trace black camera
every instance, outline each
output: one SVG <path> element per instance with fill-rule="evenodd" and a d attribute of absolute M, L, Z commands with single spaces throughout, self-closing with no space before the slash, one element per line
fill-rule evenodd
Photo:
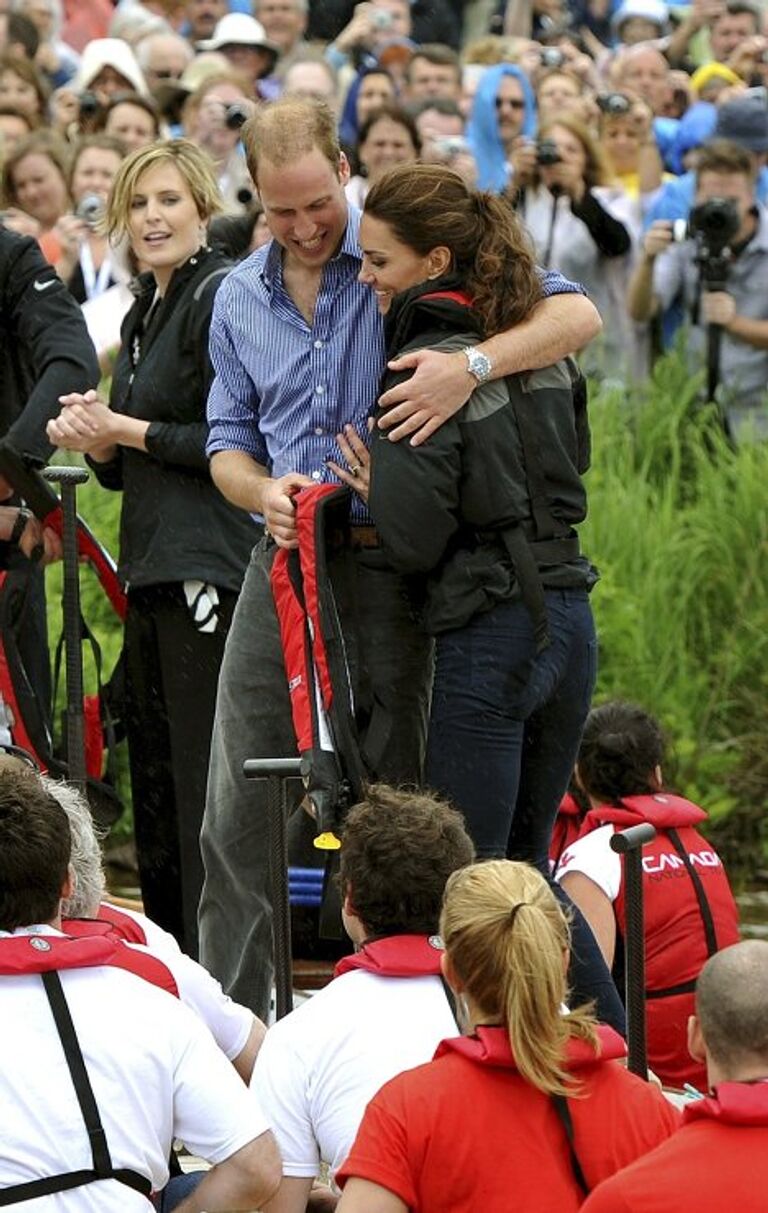
<path fill-rule="evenodd" d="M 96 94 L 91 91 L 85 91 L 80 95 L 79 102 L 79 117 L 81 121 L 94 119 L 102 108 L 101 102 Z"/>
<path fill-rule="evenodd" d="M 689 219 L 689 232 L 706 250 L 706 257 L 719 257 L 729 245 L 737 233 L 741 223 L 737 204 L 731 199 L 714 197 L 693 207 Z"/>
<path fill-rule="evenodd" d="M 540 62 L 542 67 L 551 69 L 562 67 L 565 61 L 564 53 L 557 47 L 544 47 L 540 54 Z"/>
<path fill-rule="evenodd" d="M 536 148 L 536 162 L 539 167 L 547 167 L 552 166 L 561 162 L 561 158 L 554 140 L 549 138 L 545 138 L 537 141 Z"/>
<path fill-rule="evenodd" d="M 235 102 L 227 106 L 224 121 L 227 128 L 231 130 L 240 130 L 250 116 L 250 111 L 248 107 L 239 102 Z"/>
<path fill-rule="evenodd" d="M 598 106 L 603 113 L 614 116 L 627 114 L 631 109 L 631 103 L 628 97 L 621 93 L 617 92 L 611 92 L 598 95 L 596 99 Z"/>

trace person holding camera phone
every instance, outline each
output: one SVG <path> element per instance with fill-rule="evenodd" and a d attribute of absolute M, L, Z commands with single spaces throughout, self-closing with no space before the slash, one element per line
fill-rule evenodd
<path fill-rule="evenodd" d="M 92 135 L 84 138 L 76 147 L 69 169 L 69 187 L 74 209 L 60 218 L 54 230 L 62 251 L 56 266 L 57 271 L 78 303 L 82 304 L 103 294 L 116 280 L 108 242 L 99 225 L 103 217 L 110 188 L 125 155 L 125 149 L 119 141 L 108 135 Z"/>
<path fill-rule="evenodd" d="M 685 346 L 694 371 L 705 367 L 708 328 L 715 325 L 721 331 L 715 395 L 722 408 L 725 425 L 734 441 L 768 437 L 768 413 L 764 406 L 768 372 L 768 215 L 756 201 L 754 160 L 744 148 L 724 140 L 713 140 L 702 148 L 697 165 L 695 204 L 689 225 L 681 231 L 668 219 L 654 222 L 645 235 L 642 257 L 630 281 L 628 304 L 631 318 L 645 322 L 681 296 L 691 329 Z"/>
<path fill-rule="evenodd" d="M 246 78 L 235 72 L 224 72 L 209 76 L 188 98 L 182 111 L 182 125 L 183 135 L 199 146 L 213 161 L 218 184 L 226 210 L 231 213 L 243 213 L 253 199 L 253 186 L 245 161 L 238 148 L 243 121 L 254 111 L 255 105 Z"/>
<path fill-rule="evenodd" d="M 623 201 L 621 190 L 609 186 L 609 174 L 602 150 L 587 129 L 573 117 L 567 115 L 541 125 L 536 150 L 536 165 L 532 183 L 518 191 L 513 201 L 533 240 L 540 264 L 554 268 L 584 284 L 601 314 L 605 327 L 598 341 L 585 352 L 585 370 L 594 375 L 621 377 L 626 367 L 625 356 L 631 345 L 624 305 L 627 259 L 632 244 L 627 224 L 618 217 Z"/>

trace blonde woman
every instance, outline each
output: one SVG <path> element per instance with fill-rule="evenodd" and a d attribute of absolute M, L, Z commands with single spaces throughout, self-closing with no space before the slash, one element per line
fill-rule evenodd
<path fill-rule="evenodd" d="M 403 1073 L 384 1086 L 370 1103 L 350 1155 L 336 1179 L 344 1189 L 337 1213 L 477 1213 L 568 1213 L 579 1208 L 587 1190 L 664 1141 L 677 1127 L 678 1115 L 659 1092 L 623 1069 L 624 1042 L 609 1028 L 597 1025 L 588 1008 L 566 1011 L 566 969 L 570 942 L 568 924 L 543 875 L 527 865 L 500 860 L 464 868 L 448 878 L 441 921 L 444 975 L 456 998 L 467 1036 L 442 1042 L 432 1062 Z"/>
<path fill-rule="evenodd" d="M 202 816 L 216 685 L 225 638 L 249 553 L 257 535 L 249 516 L 227 503 L 211 483 L 205 451 L 205 404 L 213 373 L 208 354 L 208 332 L 215 295 L 228 267 L 221 255 L 207 247 L 207 222 L 222 209 L 218 188 L 207 155 L 188 140 L 176 140 L 138 150 L 120 165 L 107 204 L 106 229 L 112 243 L 127 238 L 137 261 L 149 269 L 137 279 L 137 299 L 123 323 L 109 406 L 93 391 L 61 397 L 63 412 L 49 424 L 48 437 L 57 446 L 85 453 L 102 487 L 123 491 L 119 570 L 129 589 L 125 629 L 126 715 L 138 861 L 146 913 L 174 935 L 189 954 L 196 954 L 196 910 L 203 878 L 198 839 Z"/>

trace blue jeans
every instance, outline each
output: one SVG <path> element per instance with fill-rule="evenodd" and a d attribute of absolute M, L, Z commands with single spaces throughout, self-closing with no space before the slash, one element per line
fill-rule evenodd
<path fill-rule="evenodd" d="M 479 859 L 507 857 L 533 864 L 550 880 L 548 852 L 553 822 L 573 769 L 596 678 L 597 642 L 587 591 L 568 589 L 545 591 L 551 644 L 537 656 L 530 614 L 522 600 L 512 600 L 474 617 L 465 627 L 438 636 L 426 764 L 427 782 L 463 812 Z M 620 1000 L 587 922 L 573 910 L 571 982 L 575 1002 L 594 998 L 600 1018 L 623 1031 L 624 1018 Z M 560 900 L 567 902 L 561 890 L 555 889 Z"/>
<path fill-rule="evenodd" d="M 532 863 L 548 876 L 548 849 L 553 822 L 574 766 L 596 676 L 597 641 L 587 593 L 582 590 L 546 591 L 551 644 L 537 657 L 530 614 L 521 600 L 502 603 L 487 613 L 476 616 L 464 627 L 437 637 L 436 664 L 427 753 L 427 782 L 454 802 L 464 815 L 479 858 L 508 857 Z"/>

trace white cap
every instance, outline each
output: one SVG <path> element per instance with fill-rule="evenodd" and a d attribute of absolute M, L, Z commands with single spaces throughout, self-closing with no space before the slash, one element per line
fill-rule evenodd
<path fill-rule="evenodd" d="M 618 32 L 625 21 L 632 18 L 640 18 L 652 22 L 658 26 L 661 32 L 666 28 L 668 21 L 668 7 L 662 0 L 623 0 L 623 4 L 612 14 L 611 23 L 613 30 Z"/>
<path fill-rule="evenodd" d="M 264 49 L 278 56 L 280 52 L 278 47 L 267 38 L 265 29 L 256 19 L 244 13 L 234 12 L 223 16 L 217 24 L 212 38 L 198 42 L 197 46 L 200 51 L 217 51 L 228 45 L 238 45 Z"/>

